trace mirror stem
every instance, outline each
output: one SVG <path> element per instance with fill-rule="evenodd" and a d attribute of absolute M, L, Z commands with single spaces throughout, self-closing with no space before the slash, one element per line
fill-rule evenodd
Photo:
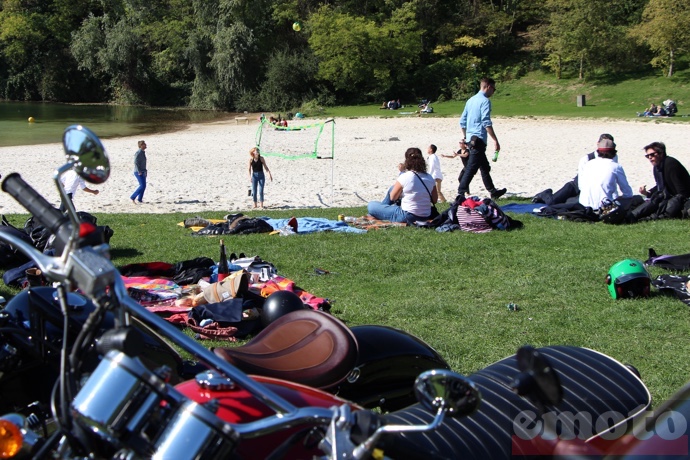
<path fill-rule="evenodd" d="M 67 214 L 72 224 L 72 227 L 68 243 L 63 251 L 61 256 L 64 262 L 66 262 L 68 256 L 73 247 L 74 243 L 78 237 L 80 224 L 78 216 L 72 200 L 68 197 L 61 179 L 63 174 L 74 167 L 74 162 L 69 162 L 55 170 L 53 177 L 55 181 L 63 204 L 67 211 Z"/>

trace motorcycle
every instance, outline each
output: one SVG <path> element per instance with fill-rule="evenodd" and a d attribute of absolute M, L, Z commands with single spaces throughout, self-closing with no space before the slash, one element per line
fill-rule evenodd
<path fill-rule="evenodd" d="M 322 389 L 365 407 L 392 411 L 408 406 L 416 401 L 412 387 L 415 379 L 423 371 L 450 367 L 432 347 L 419 339 L 398 329 L 374 325 L 347 327 L 333 316 L 312 310 L 303 310 L 298 314 L 272 323 L 247 344 L 237 347 L 213 350 L 247 373 L 280 378 Z M 62 313 L 57 288 L 42 286 L 21 291 L 0 312 L 0 393 L 4 396 L 0 401 L 0 413 L 14 411 L 30 405 L 47 408 L 54 383 L 58 376 L 63 335 Z M 135 319 L 134 324 L 145 342 L 139 357 L 150 370 L 164 365 L 170 368 L 170 383 L 174 384 L 194 378 L 204 367 L 184 358 L 152 329 Z M 70 314 L 68 318 L 67 344 L 71 346 L 96 306 L 89 298 L 70 291 L 66 298 L 66 307 Z M 92 347 L 82 360 L 82 370 L 92 372 L 99 360 L 96 348 Z M 107 311 L 99 326 L 98 336 L 115 326 L 114 315 Z M 312 368 L 307 370 L 307 361 L 317 359 Z M 280 337 L 291 337 L 289 343 Z"/>
<path fill-rule="evenodd" d="M 82 125 L 66 129 L 63 142 L 69 162 L 57 170 L 54 178 L 67 207 L 67 217 L 54 208 L 17 174 L 7 175 L 1 189 L 11 195 L 56 236 L 57 256 L 46 256 L 18 237 L 0 232 L 0 238 L 31 258 L 47 278 L 53 281 L 62 319 L 60 348 L 50 348 L 49 354 L 60 354 L 48 411 L 13 412 L 0 416 L 0 452 L 4 458 L 325 458 L 336 459 L 393 458 L 492 458 L 530 455 L 549 434 L 537 416 L 557 418 L 556 434 L 566 425 L 587 441 L 599 438 L 610 430 L 633 422 L 651 403 L 647 388 L 631 369 L 603 354 L 577 347 L 520 348 L 519 352 L 480 371 L 468 378 L 446 369 L 424 370 L 414 381 L 413 390 L 418 403 L 390 413 L 378 413 L 324 391 L 287 380 L 263 376 L 250 376 L 238 368 L 238 357 L 210 351 L 130 298 L 115 266 L 110 262 L 108 245 L 83 244 L 94 229 L 79 223 L 70 201 L 66 199 L 58 177 L 72 167 L 89 182 L 101 183 L 109 177 L 109 160 L 98 137 Z M 171 365 L 147 366 L 144 351 L 147 347 L 140 324 L 177 345 L 205 369 L 192 379 L 175 384 Z M 70 336 L 76 310 L 70 297 L 75 288 L 93 304 L 75 336 Z M 625 415 L 614 423 L 596 424 L 582 428 L 581 418 L 585 413 L 597 419 L 614 412 Z M 340 388 L 351 372 L 334 360 L 339 374 L 329 388 Z M 252 345 L 259 351 L 277 337 L 270 331 Z M 12 350 L 4 346 L 0 360 L 11 370 Z M 321 334 L 316 343 L 327 342 L 335 336 Z M 266 369 L 268 359 L 252 363 Z M 272 364 L 279 373 L 281 360 L 276 358 Z M 290 338 L 280 344 L 289 351 Z M 315 328 L 314 321 L 298 323 Z M 110 314 L 112 326 L 104 320 Z M 321 371 L 332 372 L 328 365 Z"/>

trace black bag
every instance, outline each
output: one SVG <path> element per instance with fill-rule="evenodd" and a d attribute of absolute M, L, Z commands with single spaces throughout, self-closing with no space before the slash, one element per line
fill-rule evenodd
<path fill-rule="evenodd" d="M 0 242 L 0 269 L 6 270 L 23 264 L 30 259 L 10 244 L 4 242 Z M 13 235 L 21 239 L 30 244 L 34 244 L 29 235 L 6 222 L 4 214 L 2 217 L 2 222 L 0 225 L 0 231 Z"/>

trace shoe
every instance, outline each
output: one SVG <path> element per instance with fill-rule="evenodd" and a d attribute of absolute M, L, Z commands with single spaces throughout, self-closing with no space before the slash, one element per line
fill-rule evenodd
<path fill-rule="evenodd" d="M 546 201 L 543 196 L 545 194 L 552 195 L 552 189 L 547 189 L 535 195 L 531 200 L 532 203 L 539 204 L 546 204 Z"/>
<path fill-rule="evenodd" d="M 493 200 L 497 200 L 507 192 L 507 189 L 505 188 L 501 188 L 503 189 L 497 189 L 492 192 L 491 193 L 491 199 Z"/>

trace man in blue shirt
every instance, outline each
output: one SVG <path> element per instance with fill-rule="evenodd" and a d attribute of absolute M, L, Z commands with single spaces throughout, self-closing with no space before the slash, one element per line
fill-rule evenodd
<path fill-rule="evenodd" d="M 480 169 L 485 187 L 490 194 L 492 199 L 496 200 L 506 193 L 506 189 L 496 189 L 490 175 L 490 165 L 486 156 L 487 139 L 489 135 L 494 142 L 496 152 L 500 150 L 500 146 L 493 128 L 491 118 L 491 106 L 490 97 L 495 93 L 495 80 L 486 77 L 481 80 L 479 92 L 467 101 L 459 123 L 470 152 L 468 162 L 463 174 L 459 177 L 458 200 L 463 201 L 466 194 L 469 190 L 469 184 Z"/>

